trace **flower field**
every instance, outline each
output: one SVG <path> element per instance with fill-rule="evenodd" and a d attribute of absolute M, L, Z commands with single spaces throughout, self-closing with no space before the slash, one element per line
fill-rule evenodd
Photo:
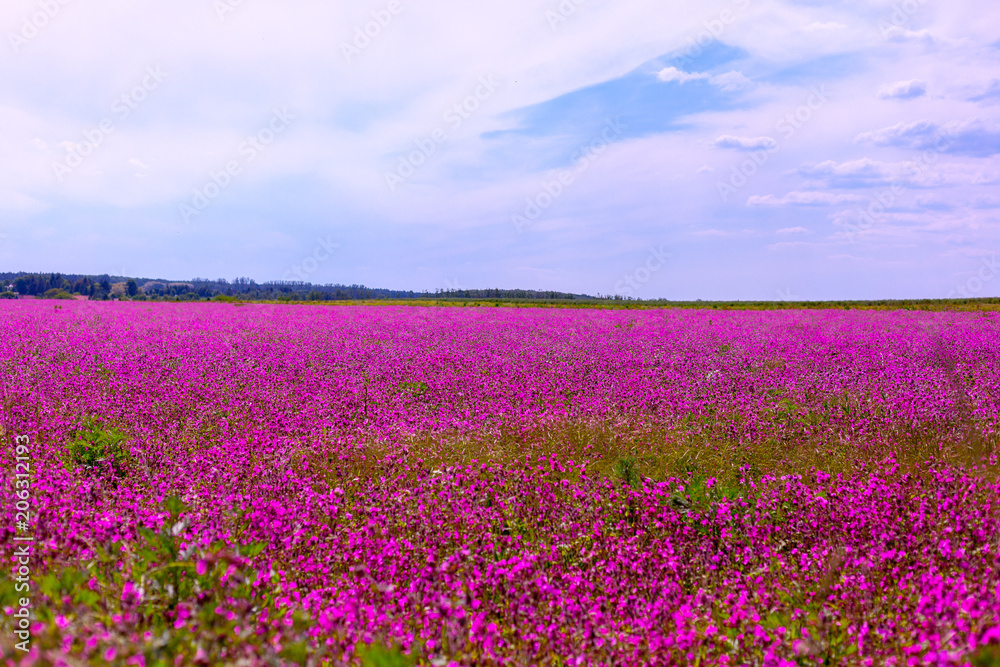
<path fill-rule="evenodd" d="M 0 490 L 0 552 L 11 574 L 0 585 L 0 663 L 11 665 L 220 665 L 1000 665 L 1000 489 L 997 460 L 1000 419 L 1000 315 L 973 313 L 846 311 L 585 310 L 70 302 L 0 301 L 0 433 L 6 470 Z M 19 548 L 31 543 L 28 593 L 15 590 Z M 18 650 L 19 609 L 28 594 L 30 649 Z M 20 455 L 30 466 L 30 493 L 25 501 L 14 464 Z M 31 505 L 30 522 L 17 517 L 18 501 Z"/>

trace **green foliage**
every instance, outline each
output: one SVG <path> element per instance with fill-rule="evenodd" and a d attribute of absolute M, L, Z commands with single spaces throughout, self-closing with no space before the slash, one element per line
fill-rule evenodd
<path fill-rule="evenodd" d="M 417 381 L 415 382 L 403 382 L 398 385 L 398 390 L 402 393 L 407 393 L 413 396 L 418 397 L 422 396 L 427 393 L 429 387 L 424 381 Z"/>
<path fill-rule="evenodd" d="M 365 647 L 359 648 L 358 652 L 361 658 L 362 667 L 410 667 L 417 664 L 417 660 L 411 656 L 407 656 L 401 652 L 395 649 L 387 648 L 381 645 L 375 644 Z"/>
<path fill-rule="evenodd" d="M 42 296 L 42 298 L 51 299 L 72 300 L 74 297 L 63 289 L 52 288 L 46 291 Z"/>
<path fill-rule="evenodd" d="M 167 516 L 159 530 L 136 526 L 137 538 L 124 543 L 96 544 L 89 560 L 52 568 L 39 578 L 38 591 L 48 600 L 38 606 L 39 619 L 49 628 L 35 638 L 40 647 L 67 650 L 65 637 L 84 636 L 97 627 L 107 630 L 95 655 L 101 655 L 104 648 L 124 645 L 143 633 L 147 637 L 141 649 L 146 665 L 167 667 L 180 658 L 183 664 L 250 664 L 252 656 L 263 657 L 266 664 L 277 664 L 278 655 L 287 663 L 304 664 L 310 648 L 306 642 L 308 619 L 298 612 L 291 619 L 287 641 L 283 639 L 280 653 L 267 646 L 254 646 L 254 623 L 261 609 L 273 605 L 282 588 L 274 576 L 266 587 L 257 586 L 258 573 L 249 560 L 263 551 L 265 543 L 239 544 L 234 548 L 219 541 L 203 549 L 192 543 L 186 531 L 191 510 L 179 497 L 168 497 L 160 506 Z M 83 639 L 71 640 L 69 654 L 84 655 Z M 59 615 L 69 620 L 64 628 L 54 622 Z M 3 594 L 11 587 L 2 587 L 0 602 L 9 604 Z"/>
<path fill-rule="evenodd" d="M 735 482 L 699 476 L 694 476 L 685 486 L 686 500 L 694 506 L 705 511 L 709 510 L 713 505 L 721 502 L 732 503 L 741 499 L 747 502 L 750 507 L 754 506 L 755 502 L 747 487 Z"/>
<path fill-rule="evenodd" d="M 44 275 L 40 274 L 24 274 L 14 278 L 13 283 L 14 290 L 20 294 L 40 296 L 51 290 L 64 290 L 70 288 L 70 282 L 59 274 Z"/>
<path fill-rule="evenodd" d="M 972 658 L 970 663 L 975 667 L 1000 667 L 1000 645 L 992 645 L 981 648 Z"/>
<path fill-rule="evenodd" d="M 0 299 L 16 299 L 20 296 L 15 292 L 9 291 L 0 292 Z"/>
<path fill-rule="evenodd" d="M 623 484 L 636 488 L 640 488 L 642 484 L 642 477 L 639 472 L 639 462 L 634 456 L 623 456 L 614 464 L 614 470 L 615 474 Z"/>
<path fill-rule="evenodd" d="M 90 470 L 96 469 L 103 464 L 109 464 L 116 475 L 121 476 L 127 471 L 131 457 L 125 445 L 126 437 L 118 428 L 105 429 L 99 424 L 92 422 L 87 422 L 74 433 L 74 438 L 67 446 L 70 460 L 75 466 Z"/>

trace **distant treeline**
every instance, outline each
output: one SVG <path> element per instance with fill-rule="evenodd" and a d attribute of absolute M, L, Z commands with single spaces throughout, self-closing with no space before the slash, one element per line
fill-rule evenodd
<path fill-rule="evenodd" d="M 593 300 L 593 297 L 552 291 L 491 289 L 445 290 L 423 292 L 370 288 L 363 285 L 315 284 L 293 281 L 274 281 L 258 283 L 248 278 L 237 278 L 233 280 L 196 278 L 189 281 L 176 281 L 104 275 L 0 273 L 0 295 L 9 298 L 19 295 L 47 298 L 65 298 L 85 297 L 93 300 L 122 299 L 147 300 L 181 300 L 230 299 L 246 301 L 342 301 L 456 299 L 541 300 Z"/>
<path fill-rule="evenodd" d="M 176 281 L 103 275 L 0 273 L 0 298 L 16 298 L 20 296 L 61 299 L 86 298 L 93 300 L 118 299 L 176 301 L 284 301 L 288 302 L 323 301 L 373 301 L 427 305 L 439 304 L 499 306 L 505 304 L 531 306 L 619 308 L 626 309 L 677 308 L 724 310 L 841 309 L 915 310 L 1000 310 L 1000 297 L 946 299 L 799 301 L 695 301 L 643 300 L 617 295 L 592 296 L 540 290 L 496 289 L 442 290 L 423 292 L 370 288 L 363 285 L 315 284 L 292 281 L 272 281 L 259 284 L 248 278 Z"/>

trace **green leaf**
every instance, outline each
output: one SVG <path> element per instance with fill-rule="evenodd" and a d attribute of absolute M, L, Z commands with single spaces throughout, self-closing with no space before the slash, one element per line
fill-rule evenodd
<path fill-rule="evenodd" d="M 177 496 L 169 496 L 163 503 L 163 508 L 170 513 L 172 520 L 176 521 L 180 514 L 191 509 Z"/>
<path fill-rule="evenodd" d="M 267 545 L 267 543 L 262 541 L 239 545 L 239 554 L 247 558 L 253 558 L 263 551 L 263 550 Z"/>
<path fill-rule="evenodd" d="M 281 652 L 281 656 L 286 660 L 295 664 L 304 665 L 308 655 L 308 645 L 304 642 L 295 642 L 285 646 Z"/>
<path fill-rule="evenodd" d="M 76 603 L 90 607 L 94 607 L 99 602 L 101 598 L 99 594 L 87 588 L 81 588 L 74 591 L 73 598 Z"/>
<path fill-rule="evenodd" d="M 59 580 L 53 574 L 47 574 L 39 581 L 39 589 L 42 593 L 50 598 L 57 598 L 61 592 L 61 588 Z"/>
<path fill-rule="evenodd" d="M 363 667 L 409 667 L 416 664 L 415 660 L 394 649 L 386 648 L 380 645 L 372 645 L 359 650 Z"/>

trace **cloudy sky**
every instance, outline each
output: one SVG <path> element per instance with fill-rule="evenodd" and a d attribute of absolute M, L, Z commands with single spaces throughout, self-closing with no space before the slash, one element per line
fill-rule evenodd
<path fill-rule="evenodd" d="M 992 0 L 699 0 L 509 0 L 499 4 L 401 0 L 193 0 L 118 2 L 107 0 L 3 0 L 0 26 L 0 270 L 114 274 L 179 279 L 247 276 L 410 289 L 517 287 L 678 299 L 789 299 L 996 296 L 1000 289 L 1000 6 Z"/>

